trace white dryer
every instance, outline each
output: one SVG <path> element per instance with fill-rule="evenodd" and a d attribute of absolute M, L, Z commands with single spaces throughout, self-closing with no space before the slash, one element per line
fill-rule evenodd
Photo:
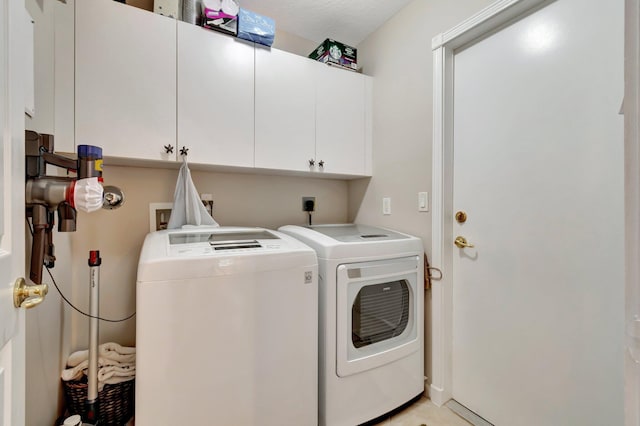
<path fill-rule="evenodd" d="M 314 251 L 290 236 L 263 228 L 198 228 L 153 232 L 146 236 L 139 260 L 137 290 L 137 324 L 136 425 L 141 426 L 176 425 L 229 425 L 246 426 L 317 425 L 317 259 Z"/>
<path fill-rule="evenodd" d="M 402 405 L 422 393 L 424 389 L 423 286 L 423 247 L 420 239 L 390 230 L 354 224 L 345 225 L 291 226 L 280 227 L 279 231 L 293 236 L 313 248 L 318 254 L 319 276 L 319 424 L 323 426 L 353 426 L 376 418 Z"/>

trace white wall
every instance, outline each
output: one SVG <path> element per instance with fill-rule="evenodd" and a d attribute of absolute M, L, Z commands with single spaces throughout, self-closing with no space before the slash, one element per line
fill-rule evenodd
<path fill-rule="evenodd" d="M 112 211 L 102 210 L 91 214 L 79 213 L 77 232 L 71 235 L 72 257 L 59 262 L 72 270 L 72 284 L 65 290 L 86 310 L 89 298 L 87 261 L 89 250 L 99 250 L 102 258 L 101 275 L 101 316 L 113 319 L 126 317 L 135 310 L 135 287 L 138 257 L 144 237 L 149 231 L 149 203 L 172 201 L 178 170 L 129 167 L 111 167 L 107 165 L 103 173 L 105 184 L 118 186 L 125 192 L 126 202 L 121 208 Z M 346 181 L 259 175 L 201 172 L 192 170 L 192 177 L 199 192 L 213 194 L 214 204 L 214 218 L 220 225 L 259 226 L 275 229 L 286 224 L 305 224 L 307 219 L 306 213 L 302 212 L 302 196 L 316 196 L 317 209 L 313 216 L 315 222 L 345 222 L 347 218 L 347 201 L 348 189 Z M 100 342 L 115 341 L 127 345 L 135 345 L 135 319 L 124 323 L 100 323 Z M 88 321 L 74 313 L 71 322 L 71 350 L 85 348 L 88 334 Z"/>
<path fill-rule="evenodd" d="M 452 27 L 490 4 L 491 0 L 458 0 L 454 2 L 446 0 L 414 0 L 358 46 L 358 61 L 365 73 L 374 77 L 373 139 L 373 178 L 349 182 L 349 218 L 358 222 L 392 228 L 421 237 L 426 251 L 430 256 L 431 214 L 418 212 L 418 192 L 427 191 L 431 196 L 432 104 L 432 62 L 431 41 L 434 36 Z M 430 309 L 431 303 L 428 292 L 425 296 L 425 331 L 430 330 Z M 430 337 L 427 333 L 425 351 L 425 372 L 430 376 Z M 391 215 L 382 215 L 382 197 L 391 197 Z"/>
<path fill-rule="evenodd" d="M 302 56 L 307 57 L 311 52 L 317 48 L 318 43 L 311 41 L 290 33 L 276 29 L 276 33 L 273 46 L 271 47 L 281 50 L 296 54 Z"/>

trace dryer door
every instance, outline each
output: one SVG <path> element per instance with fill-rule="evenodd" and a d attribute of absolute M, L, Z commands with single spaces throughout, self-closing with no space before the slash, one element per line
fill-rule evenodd
<path fill-rule="evenodd" d="M 422 270 L 420 256 L 413 256 L 403 258 L 339 265 L 337 269 L 337 340 L 336 344 L 337 356 L 337 375 L 343 377 L 380 366 L 404 357 L 420 349 L 421 345 L 423 307 L 418 292 L 419 276 Z"/>

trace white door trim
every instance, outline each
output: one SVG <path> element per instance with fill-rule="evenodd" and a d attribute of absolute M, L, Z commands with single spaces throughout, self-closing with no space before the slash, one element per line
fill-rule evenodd
<path fill-rule="evenodd" d="M 627 348 L 625 359 L 625 426 L 640 426 L 640 364 L 632 355 L 631 348 L 635 346 L 636 352 L 640 347 L 640 338 L 637 334 L 639 327 L 635 325 L 635 333 L 632 331 L 640 313 L 640 269 L 638 262 L 640 255 L 640 110 L 640 83 L 639 79 L 640 67 L 640 0 L 626 0 L 625 5 L 625 97 L 624 101 L 625 145 L 625 286 L 627 333 Z"/>
<path fill-rule="evenodd" d="M 442 405 L 452 398 L 452 307 L 453 303 L 452 280 L 452 232 L 453 208 L 452 204 L 453 152 L 453 57 L 455 49 L 476 41 L 535 8 L 552 2 L 555 0 L 499 0 L 475 15 L 449 30 L 433 38 L 432 43 L 434 71 L 434 98 L 432 167 L 433 171 L 432 264 L 443 271 L 443 280 L 433 282 L 432 293 L 432 375 L 429 393 L 431 400 L 437 405 Z"/>

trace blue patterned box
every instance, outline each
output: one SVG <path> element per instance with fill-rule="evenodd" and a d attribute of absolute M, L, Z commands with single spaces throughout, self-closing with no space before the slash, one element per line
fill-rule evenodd
<path fill-rule="evenodd" d="M 272 46 L 275 36 L 275 23 L 273 19 L 255 13 L 246 9 L 240 8 L 238 23 L 238 30 L 237 37 L 243 39 L 268 46 Z"/>

